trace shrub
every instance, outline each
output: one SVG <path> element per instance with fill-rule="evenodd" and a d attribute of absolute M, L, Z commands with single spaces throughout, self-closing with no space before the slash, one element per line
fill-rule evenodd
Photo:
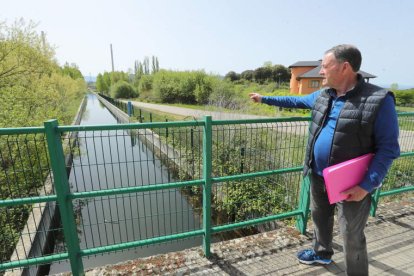
<path fill-rule="evenodd" d="M 134 88 L 132 85 L 125 81 L 119 81 L 112 87 L 111 92 L 112 96 L 115 98 L 133 98 L 138 97 L 138 93 Z"/>
<path fill-rule="evenodd" d="M 411 89 L 407 90 L 399 90 L 395 91 L 395 93 L 397 105 L 403 105 L 401 106 L 408 105 L 414 105 L 414 89 Z"/>
<path fill-rule="evenodd" d="M 181 103 L 192 104 L 196 103 L 201 104 L 207 103 L 209 97 L 212 91 L 212 84 L 214 77 L 208 75 L 202 71 L 187 71 L 185 72 L 161 70 L 154 75 L 153 84 L 153 91 L 155 96 L 163 103 Z"/>
<path fill-rule="evenodd" d="M 212 92 L 209 98 L 209 104 L 220 107 L 234 109 L 238 107 L 240 101 L 237 96 L 235 89 L 235 87 L 231 82 L 222 80 L 216 79 L 213 84 L 212 87 Z"/>
<path fill-rule="evenodd" d="M 138 87 L 138 91 L 142 93 L 142 92 L 149 91 L 152 89 L 153 79 L 153 75 L 142 75 L 140 80 L 139 83 Z"/>

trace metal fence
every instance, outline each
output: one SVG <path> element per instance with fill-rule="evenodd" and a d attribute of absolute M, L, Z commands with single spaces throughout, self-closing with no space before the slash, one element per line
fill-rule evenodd
<path fill-rule="evenodd" d="M 102 93 L 98 93 L 99 96 L 103 98 L 123 112 L 137 121 L 141 123 L 148 122 L 164 122 L 164 121 L 168 122 L 168 118 L 165 116 L 159 114 L 159 112 L 157 113 L 152 112 L 149 110 L 132 105 L 131 102 L 126 102 L 116 99 L 110 97 Z"/>
<path fill-rule="evenodd" d="M 202 237 L 204 254 L 209 257 L 212 236 L 239 228 L 245 234 L 280 227 L 274 222 L 283 219 L 296 219 L 299 230 L 305 233 L 309 201 L 309 184 L 301 175 L 308 130 L 309 118 L 294 118 L 212 121 L 210 116 L 200 121 L 163 122 L 92 126 L 58 126 L 57 121 L 47 121 L 43 127 L 0 129 L 0 225 L 1 257 L 0 270 L 35 266 L 69 259 L 73 275 L 83 274 L 82 257 L 194 237 Z M 373 197 L 373 215 L 380 197 L 414 190 L 414 174 L 412 168 L 414 152 L 414 113 L 399 114 L 401 157 L 395 161 L 381 189 Z M 59 246 L 48 244 L 50 238 L 61 241 Z"/>

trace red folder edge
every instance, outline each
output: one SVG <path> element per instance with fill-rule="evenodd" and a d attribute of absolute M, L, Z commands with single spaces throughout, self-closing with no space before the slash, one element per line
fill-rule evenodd
<path fill-rule="evenodd" d="M 346 199 L 348 195 L 342 195 L 341 192 L 345 191 L 359 184 L 363 179 L 374 155 L 373 153 L 369 153 L 350 160 L 328 167 L 323 170 L 323 175 L 330 204 L 334 204 L 335 203 Z"/>

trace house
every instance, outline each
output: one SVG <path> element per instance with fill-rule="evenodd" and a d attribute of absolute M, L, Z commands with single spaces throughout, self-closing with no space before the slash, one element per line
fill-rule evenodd
<path fill-rule="evenodd" d="M 309 94 L 321 88 L 322 82 L 323 77 L 319 74 L 321 67 L 321 60 L 316 61 L 300 61 L 293 64 L 288 67 L 291 69 L 290 92 L 292 94 Z M 362 76 L 368 83 L 370 78 L 374 78 L 377 77 L 373 75 L 360 70 L 359 72 Z"/>

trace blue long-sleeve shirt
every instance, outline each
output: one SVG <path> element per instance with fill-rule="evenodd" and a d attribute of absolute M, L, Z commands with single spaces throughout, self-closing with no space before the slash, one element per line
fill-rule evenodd
<path fill-rule="evenodd" d="M 392 95 L 387 95 L 380 107 L 379 111 L 374 124 L 375 155 L 363 180 L 359 186 L 365 190 L 371 192 L 380 186 L 394 159 L 400 155 L 400 150 L 398 140 L 399 131 L 398 126 L 398 120 Z M 313 169 L 317 174 L 322 175 L 322 170 L 327 167 L 335 129 L 340 112 L 345 102 L 344 96 L 338 97 L 334 93 L 330 93 L 333 98 L 332 108 L 322 129 L 315 142 L 313 155 L 314 155 Z M 319 90 L 303 97 L 291 96 L 266 96 L 262 97 L 262 103 L 277 106 L 289 108 L 293 108 L 312 109 L 317 98 L 322 91 Z"/>

